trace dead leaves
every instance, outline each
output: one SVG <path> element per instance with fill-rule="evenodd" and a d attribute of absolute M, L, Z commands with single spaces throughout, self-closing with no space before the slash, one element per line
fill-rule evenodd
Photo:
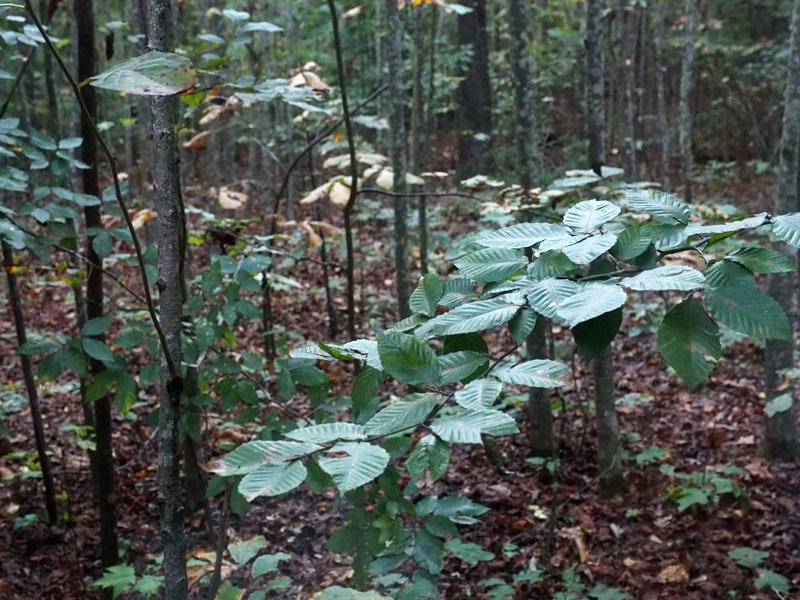
<path fill-rule="evenodd" d="M 235 210 L 240 208 L 248 201 L 248 195 L 242 192 L 238 192 L 233 190 L 228 186 L 221 188 L 217 198 L 218 202 L 223 209 L 230 210 Z"/>

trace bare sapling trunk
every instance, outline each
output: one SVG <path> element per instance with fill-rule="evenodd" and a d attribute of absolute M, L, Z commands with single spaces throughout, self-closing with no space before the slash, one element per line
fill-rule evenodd
<path fill-rule="evenodd" d="M 99 515 L 101 564 L 105 569 L 119 562 L 116 520 L 115 470 L 112 437 L 111 397 L 106 395 L 94 402 L 92 420 L 96 448 L 90 452 L 90 463 Z M 81 111 L 80 131 L 82 140 L 81 159 L 89 167 L 81 171 L 83 193 L 100 198 L 97 141 L 93 131 L 93 123 L 97 121 L 97 100 L 94 86 L 85 85 L 80 90 L 86 112 Z M 95 74 L 95 38 L 93 0 L 74 0 L 74 6 L 77 40 L 77 81 L 84 81 Z M 104 300 L 102 261 L 94 249 L 92 236 L 86 235 L 85 254 L 87 266 L 84 302 L 87 320 L 102 317 Z M 100 205 L 84 207 L 84 218 L 87 231 L 102 229 Z M 89 374 L 93 377 L 105 371 L 105 364 L 94 358 L 88 357 Z M 92 336 L 101 341 L 105 336 L 101 335 Z"/>
<path fill-rule="evenodd" d="M 623 490 L 624 482 L 622 474 L 619 440 L 619 428 L 615 403 L 613 360 L 613 350 L 611 344 L 593 360 L 593 372 L 595 391 L 595 399 L 598 445 L 599 488 L 601 495 L 608 497 L 616 495 Z"/>
<path fill-rule="evenodd" d="M 679 98 L 679 113 L 678 118 L 682 181 L 685 202 L 692 202 L 692 169 L 693 165 L 692 146 L 692 120 L 690 104 L 694 63 L 694 53 L 696 18 L 696 0 L 685 0 L 685 16 L 683 53 L 681 64 Z"/>
<path fill-rule="evenodd" d="M 604 84 L 604 68 L 603 45 L 604 32 L 603 15 L 603 0 L 586 0 L 586 29 L 584 42 L 586 57 L 586 123 L 588 163 L 590 168 L 599 174 L 604 163 L 605 157 Z"/>
<path fill-rule="evenodd" d="M 30 357 L 24 354 L 19 355 L 25 387 L 29 402 L 37 453 L 41 470 L 44 487 L 44 498 L 48 519 L 51 524 L 56 523 L 58 515 L 54 482 L 48 452 L 39 400 Z M 14 267 L 13 249 L 6 241 L 1 240 L 3 264 L 6 275 L 9 302 L 15 326 L 18 348 L 27 342 L 26 328 L 22 306 L 22 301 Z"/>
<path fill-rule="evenodd" d="M 180 371 L 181 359 L 181 335 L 184 247 L 184 218 L 180 188 L 179 156 L 176 139 L 177 101 L 176 97 L 152 97 L 150 101 L 153 141 L 153 179 L 158 220 L 158 278 L 160 321 L 166 339 L 160 381 L 158 479 L 158 495 L 161 513 L 161 530 L 164 552 L 165 600 L 186 600 L 188 589 L 185 552 L 186 548 L 182 487 L 180 475 L 180 402 L 183 384 Z M 171 51 L 171 9 L 169 0 L 151 0 L 148 4 L 148 45 L 151 50 Z"/>
<path fill-rule="evenodd" d="M 800 133 L 800 0 L 794 0 L 791 24 L 791 51 L 787 74 L 787 82 L 784 98 L 784 108 L 779 155 L 776 207 L 776 214 L 798 211 L 798 168 Z M 793 460 L 798 454 L 798 439 L 796 425 L 796 408 L 791 400 L 793 391 L 784 372 L 794 366 L 794 345 L 792 341 L 768 339 L 766 343 L 765 366 L 767 396 L 769 400 L 784 394 L 790 401 L 789 408 L 765 417 L 765 456 L 771 460 Z M 770 295 L 778 301 L 793 323 L 795 313 L 796 273 L 777 273 L 769 275 L 768 288 Z M 796 251 L 791 249 L 785 244 L 781 244 L 781 250 L 785 252 Z"/>
<path fill-rule="evenodd" d="M 662 8 L 662 2 L 658 0 L 653 4 L 654 24 L 653 36 L 654 40 L 655 62 L 656 96 L 660 153 L 660 180 L 663 191 L 668 191 L 670 173 L 669 154 L 670 150 L 669 139 L 669 127 L 667 119 L 665 88 L 666 67 L 663 54 L 663 36 L 664 24 Z"/>
<path fill-rule="evenodd" d="M 408 300 L 408 264 L 407 199 L 403 195 L 407 191 L 406 178 L 407 169 L 406 152 L 405 104 L 403 84 L 402 33 L 398 7 L 396 0 L 385 0 L 388 32 L 387 51 L 387 60 L 389 68 L 391 162 L 393 171 L 393 184 L 394 232 L 395 251 L 394 256 L 396 283 L 395 289 L 398 303 L 398 312 L 401 319 L 410 315 Z"/>

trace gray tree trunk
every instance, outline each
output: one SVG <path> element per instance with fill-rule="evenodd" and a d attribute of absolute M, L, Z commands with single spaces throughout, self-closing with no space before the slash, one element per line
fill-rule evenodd
<path fill-rule="evenodd" d="M 538 179 L 537 158 L 537 148 L 538 134 L 535 121 L 531 63 L 529 48 L 529 18 L 525 0 L 508 0 L 508 13 L 510 32 L 510 55 L 515 102 L 516 132 L 516 143 L 518 155 L 518 175 L 520 184 L 527 189 L 532 188 Z M 532 456 L 551 456 L 556 448 L 551 405 L 548 391 L 540 388 L 530 388 L 526 414 L 528 425 L 528 435 Z M 529 359 L 547 358 L 547 349 L 545 333 L 546 320 L 540 315 L 536 325 L 526 341 L 526 352 Z M 530 219 L 533 215 L 526 213 L 523 218 Z"/>
<path fill-rule="evenodd" d="M 45 492 L 45 502 L 49 522 L 55 525 L 58 515 L 54 482 L 47 447 L 37 389 L 30 357 L 24 353 L 19 355 L 25 387 L 28 397 L 37 451 Z M 21 299 L 14 267 L 13 250 L 6 240 L 1 240 L 3 265 L 6 274 L 8 293 L 8 300 L 11 307 L 19 348 L 27 342 L 26 329 Z"/>
<path fill-rule="evenodd" d="M 680 77 L 678 126 L 679 126 L 679 142 L 681 157 L 682 181 L 684 192 L 684 198 L 686 202 L 692 202 L 692 165 L 693 161 L 692 152 L 692 119 L 690 109 L 690 103 L 694 62 L 694 52 L 696 21 L 696 0 L 685 0 L 686 22 L 684 26 L 684 41 Z"/>
<path fill-rule="evenodd" d="M 794 0 L 791 24 L 791 52 L 784 98 L 784 106 L 777 186 L 776 214 L 798 211 L 798 166 L 800 134 L 800 0 Z M 765 456 L 772 460 L 791 460 L 798 454 L 798 440 L 796 426 L 796 411 L 793 403 L 789 410 L 776 413 L 771 417 L 765 416 Z M 793 394 L 792 388 L 784 388 L 784 370 L 792 368 L 794 361 L 794 342 L 769 339 L 766 344 L 765 361 L 766 386 L 768 400 L 784 393 Z M 790 322 L 794 322 L 796 281 L 794 273 L 770 274 L 768 286 L 770 295 L 778 301 L 790 318 Z M 780 249 L 786 252 L 794 251 L 783 243 Z"/>
<path fill-rule="evenodd" d="M 586 119 L 587 151 L 589 167 L 599 174 L 605 159 L 604 70 L 603 47 L 604 29 L 603 18 L 604 0 L 586 0 L 586 29 L 584 42 L 586 54 Z"/>
<path fill-rule="evenodd" d="M 95 439 L 95 449 L 90 452 L 90 463 L 98 508 L 100 535 L 100 556 L 103 569 L 119 563 L 116 525 L 116 500 L 114 476 L 115 469 L 112 436 L 111 397 L 107 395 L 94 402 L 92 420 Z M 80 152 L 81 160 L 90 167 L 81 171 L 83 194 L 100 197 L 97 144 L 93 129 L 93 122 L 97 122 L 97 99 L 93 86 L 82 86 L 80 93 L 89 115 L 81 113 L 80 124 L 80 134 L 83 139 Z M 77 44 L 77 81 L 84 81 L 95 74 L 95 36 L 93 4 L 92 0 L 75 0 L 74 4 Z M 91 237 L 87 235 L 85 253 L 87 265 L 86 279 L 85 307 L 87 320 L 103 317 L 104 292 L 102 260 L 94 250 Z M 100 205 L 84 207 L 84 217 L 87 230 L 102 228 Z M 89 374 L 94 377 L 105 371 L 105 364 L 89 356 Z M 103 342 L 104 336 L 93 336 Z M 112 594 L 104 592 L 109 599 Z"/>
<path fill-rule="evenodd" d="M 398 311 L 401 319 L 410 315 L 408 300 L 408 244 L 407 221 L 407 198 L 402 196 L 407 190 L 406 179 L 407 168 L 406 157 L 405 98 L 403 84 L 402 29 L 396 0 L 385 0 L 385 7 L 388 30 L 387 55 L 389 70 L 390 119 L 391 141 L 391 159 L 394 176 L 393 183 L 393 192 L 398 195 L 393 198 L 394 212 L 394 224 L 396 293 L 398 302 Z"/>
<path fill-rule="evenodd" d="M 181 331 L 184 245 L 184 220 L 180 187 L 179 157 L 175 132 L 177 117 L 177 99 L 173 97 L 153 97 L 150 102 L 153 138 L 153 179 L 155 194 L 155 204 L 158 215 L 158 277 L 160 320 L 167 342 L 164 352 L 170 358 L 162 360 L 160 388 L 158 478 L 158 494 L 161 511 L 161 529 L 164 551 L 165 600 L 184 600 L 188 593 L 185 553 L 186 545 L 184 526 L 180 472 L 180 453 L 179 430 L 182 383 L 180 372 L 181 358 Z M 151 0 L 148 4 L 148 45 L 151 50 L 166 51 L 171 50 L 171 8 L 169 0 Z"/>
<path fill-rule="evenodd" d="M 669 191 L 669 150 L 669 128 L 667 118 L 665 87 L 666 66 L 664 62 L 663 51 L 663 35 L 664 25 L 661 1 L 657 0 L 653 5 L 654 17 L 654 44 L 655 58 L 656 96 L 658 127 L 660 143 L 660 180 L 663 191 Z"/>
<path fill-rule="evenodd" d="M 626 176 L 629 181 L 639 180 L 638 171 L 636 129 L 637 100 L 635 93 L 636 48 L 637 44 L 639 13 L 636 8 L 632 7 L 624 11 L 621 16 L 623 29 L 622 34 L 622 63 L 625 97 L 625 118 Z"/>
<path fill-rule="evenodd" d="M 458 16 L 458 33 L 459 43 L 463 46 L 470 46 L 472 50 L 471 59 L 464 77 L 459 86 L 458 115 L 459 136 L 457 174 L 461 180 L 479 173 L 485 173 L 492 165 L 490 151 L 491 147 L 492 119 L 491 113 L 492 105 L 489 69 L 486 0 L 472 0 L 464 3 L 474 10 Z"/>
<path fill-rule="evenodd" d="M 624 484 L 620 454 L 619 441 L 619 428 L 615 404 L 613 358 L 613 348 L 610 344 L 593 362 L 593 368 L 598 445 L 599 488 L 601 495 L 607 497 L 615 495 L 622 491 Z"/>

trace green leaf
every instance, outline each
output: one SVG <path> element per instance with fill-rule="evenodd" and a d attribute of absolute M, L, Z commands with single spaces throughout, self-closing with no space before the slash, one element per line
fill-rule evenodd
<path fill-rule="evenodd" d="M 82 346 L 85 352 L 91 357 L 97 360 L 99 360 L 105 363 L 114 361 L 114 354 L 106 344 L 98 340 L 86 337 L 82 339 Z"/>
<path fill-rule="evenodd" d="M 370 366 L 378 371 L 382 371 L 383 367 L 380 358 L 377 340 L 357 339 L 344 344 L 344 348 L 354 353 L 355 356 L 364 361 Z"/>
<path fill-rule="evenodd" d="M 241 600 L 245 591 L 231 584 L 229 581 L 225 580 L 221 585 L 214 599 L 215 600 Z"/>
<path fill-rule="evenodd" d="M 518 432 L 515 420 L 511 416 L 499 411 L 483 409 L 481 410 L 465 410 L 450 416 L 440 418 L 432 423 L 431 430 L 444 441 L 454 443 L 470 443 L 477 444 L 482 443 L 481 434 L 496 435 L 506 435 Z"/>
<path fill-rule="evenodd" d="M 19 250 L 25 248 L 26 244 L 26 234 L 20 229 L 8 221 L 0 217 L 0 237 L 13 248 Z"/>
<path fill-rule="evenodd" d="M 554 278 L 568 273 L 578 268 L 563 252 L 556 250 L 548 250 L 541 253 L 534 262 L 530 263 L 528 267 L 528 274 L 529 278 L 538 281 L 549 278 Z"/>
<path fill-rule="evenodd" d="M 762 569 L 764 570 L 759 570 L 759 576 L 754 583 L 757 590 L 768 587 L 780 594 L 788 594 L 790 590 L 790 581 L 782 575 L 772 570 Z"/>
<path fill-rule="evenodd" d="M 652 228 L 648 227 L 642 227 L 637 225 L 626 228 L 618 235 L 617 242 L 611 251 L 614 256 L 620 260 L 625 261 L 629 261 L 643 254 L 648 248 L 652 240 Z"/>
<path fill-rule="evenodd" d="M 259 535 L 245 541 L 233 544 L 229 544 L 227 548 L 232 558 L 238 565 L 242 565 L 248 562 L 257 555 L 259 551 L 265 547 L 266 543 L 264 536 Z"/>
<path fill-rule="evenodd" d="M 571 327 L 621 307 L 626 303 L 627 295 L 618 285 L 610 284 L 595 284 L 583 285 L 581 291 L 565 299 L 561 304 L 558 311 L 558 317 L 568 322 Z"/>
<path fill-rule="evenodd" d="M 437 383 L 441 372 L 441 368 L 437 357 L 432 350 L 423 340 L 411 335 L 393 332 L 378 333 L 378 350 L 383 368 L 386 372 L 403 383 L 422 386 Z"/>
<path fill-rule="evenodd" d="M 474 283 L 465 277 L 458 277 L 444 282 L 444 289 L 443 294 L 439 300 L 440 305 L 451 307 L 456 307 L 475 296 L 477 291 Z"/>
<path fill-rule="evenodd" d="M 112 319 L 109 317 L 105 316 L 103 317 L 97 317 L 89 320 L 82 326 L 81 330 L 84 335 L 93 336 L 104 334 L 109 329 Z"/>
<path fill-rule="evenodd" d="M 800 212 L 777 216 L 772 219 L 772 231 L 776 237 L 794 247 L 800 247 Z"/>
<path fill-rule="evenodd" d="M 97 254 L 101 259 L 107 256 L 112 252 L 113 246 L 112 240 L 107 232 L 102 232 L 92 237 L 92 247 Z"/>
<path fill-rule="evenodd" d="M 625 198 L 631 209 L 641 212 L 650 214 L 655 220 L 671 224 L 687 224 L 691 218 L 691 210 L 688 205 L 676 197 L 669 194 L 657 191 L 633 189 L 625 191 Z"/>
<path fill-rule="evenodd" d="M 283 435 L 297 441 L 318 444 L 324 444 L 332 441 L 341 439 L 350 440 L 365 439 L 367 434 L 363 426 L 345 422 L 336 422 L 315 425 L 304 427 L 287 432 Z"/>
<path fill-rule="evenodd" d="M 338 586 L 331 586 L 315 596 L 314 600 L 392 600 L 387 596 L 382 595 L 374 591 L 368 591 L 362 592 L 349 588 L 345 588 Z"/>
<path fill-rule="evenodd" d="M 18 348 L 17 352 L 21 355 L 33 355 L 46 354 L 58 349 L 61 345 L 55 341 L 42 337 L 36 339 L 27 341 Z"/>
<path fill-rule="evenodd" d="M 705 279 L 702 273 L 690 267 L 682 265 L 667 265 L 644 271 L 633 277 L 624 278 L 619 284 L 633 290 L 642 291 L 651 290 L 655 291 L 670 290 L 687 291 L 697 289 L 702 289 L 705 285 Z"/>
<path fill-rule="evenodd" d="M 416 562 L 424 569 L 433 574 L 437 574 L 441 572 L 444 566 L 444 543 L 442 539 L 431 534 L 424 529 L 420 528 L 416 530 L 413 554 Z"/>
<path fill-rule="evenodd" d="M 748 568 L 755 568 L 761 563 L 769 557 L 769 552 L 754 549 L 750 547 L 738 547 L 728 552 L 728 556 L 741 566 Z"/>
<path fill-rule="evenodd" d="M 238 490 L 248 502 L 260 496 L 277 496 L 288 492 L 300 485 L 306 479 L 307 471 L 301 461 L 296 461 L 289 463 L 274 463 L 264 464 L 247 473 L 239 483 Z"/>
<path fill-rule="evenodd" d="M 213 462 L 209 465 L 209 470 L 223 476 L 229 476 L 245 474 L 250 472 L 265 464 L 283 462 L 297 458 L 321 449 L 321 447 L 313 444 L 290 441 L 264 441 L 258 440 L 243 444 L 221 459 Z"/>
<path fill-rule="evenodd" d="M 528 260 L 522 252 L 513 249 L 487 248 L 464 256 L 454 261 L 455 266 L 459 269 L 461 273 L 474 280 L 482 282 L 493 282 L 505 279 L 516 273 L 527 264 Z"/>
<path fill-rule="evenodd" d="M 481 331 L 499 326 L 511 320 L 524 302 L 523 298 L 518 294 L 505 294 L 495 298 L 468 303 L 453 309 L 438 319 L 433 329 L 433 333 L 437 335 L 448 335 L 475 332 Z"/>
<path fill-rule="evenodd" d="M 662 224 L 650 227 L 654 246 L 658 250 L 666 250 L 678 247 L 686 241 L 687 235 L 685 226 L 681 225 Z"/>
<path fill-rule="evenodd" d="M 280 562 L 288 560 L 292 558 L 289 554 L 282 552 L 258 556 L 254 562 L 252 568 L 252 576 L 255 577 L 277 570 Z"/>
<path fill-rule="evenodd" d="M 523 308 L 509 321 L 509 330 L 517 344 L 524 342 L 531 333 L 535 327 L 538 319 L 538 313 L 528 308 Z"/>
<path fill-rule="evenodd" d="M 104 370 L 94 375 L 87 386 L 85 394 L 87 402 L 94 402 L 107 395 L 117 384 L 119 380 L 120 374 L 111 370 Z"/>
<path fill-rule="evenodd" d="M 579 292 L 581 288 L 578 284 L 570 280 L 562 279 L 549 278 L 531 284 L 525 287 L 523 291 L 527 294 L 528 301 L 532 309 L 544 316 L 551 319 L 557 319 L 559 312 L 564 301 Z"/>
<path fill-rule="evenodd" d="M 136 575 L 134 567 L 128 564 L 116 565 L 106 568 L 102 576 L 95 581 L 94 585 L 98 587 L 108 588 L 112 588 L 113 599 L 117 597 L 125 591 L 126 589 L 134 584 L 136 580 Z"/>
<path fill-rule="evenodd" d="M 598 585 L 588 591 L 588 596 L 597 600 L 629 600 L 630 597 L 627 593 L 623 592 L 618 588 L 613 588 L 602 585 Z"/>
<path fill-rule="evenodd" d="M 561 225 L 548 223 L 521 223 L 512 226 L 489 232 L 485 232 L 478 236 L 476 242 L 483 246 L 491 248 L 510 248 L 514 249 L 531 247 L 547 239 L 563 237 L 569 232 Z"/>
<path fill-rule="evenodd" d="M 612 343 L 618 332 L 622 322 L 622 309 L 620 308 L 573 326 L 572 331 L 578 350 L 587 363 L 599 355 L 608 345 Z"/>
<path fill-rule="evenodd" d="M 492 406 L 502 390 L 503 384 L 495 378 L 481 378 L 473 381 L 454 394 L 456 402 L 463 407 L 469 409 L 478 409 L 489 408 Z"/>
<path fill-rule="evenodd" d="M 695 505 L 699 505 L 704 506 L 708 504 L 709 500 L 708 492 L 706 490 L 692 486 L 680 488 L 679 494 L 676 497 L 678 512 L 682 512 Z"/>
<path fill-rule="evenodd" d="M 562 252 L 574 263 L 578 265 L 584 265 L 590 263 L 612 248 L 617 243 L 617 234 L 608 232 L 596 235 L 590 235 L 562 248 Z"/>
<path fill-rule="evenodd" d="M 136 95 L 170 96 L 181 93 L 196 85 L 197 78 L 188 58 L 172 53 L 151 51 L 145 54 L 112 66 L 91 78 L 91 85 L 101 88 L 114 90 Z"/>
<path fill-rule="evenodd" d="M 127 415 L 130 411 L 138 398 L 138 388 L 136 380 L 131 375 L 127 374 L 121 374 L 118 380 L 114 398 L 115 404 L 119 410 L 123 415 Z"/>
<path fill-rule="evenodd" d="M 351 397 L 353 409 L 353 418 L 358 420 L 363 410 L 365 409 L 375 396 L 383 382 L 384 378 L 383 373 L 369 366 L 365 366 L 357 374 L 354 379 Z"/>
<path fill-rule="evenodd" d="M 342 442 L 329 449 L 330 453 L 346 453 L 346 457 L 324 457 L 319 459 L 319 466 L 331 476 L 338 489 L 342 493 L 355 489 L 371 481 L 382 474 L 388 464 L 389 454 L 381 447 L 366 443 L 350 442 Z"/>
<path fill-rule="evenodd" d="M 672 308 L 665 317 L 658 331 L 657 338 L 659 350 L 666 361 L 691 390 L 705 380 L 712 370 L 715 361 L 719 359 L 722 352 L 717 324 L 708 316 L 700 302 L 690 298 Z"/>
<path fill-rule="evenodd" d="M 391 403 L 376 414 L 367 422 L 364 428 L 369 436 L 385 435 L 414 427 L 423 422 L 441 399 L 441 395 L 433 393 L 412 393 L 400 400 Z"/>
<path fill-rule="evenodd" d="M 284 30 L 280 27 L 271 23 L 261 21 L 263 22 L 252 22 L 245 24 L 242 28 L 242 32 L 259 32 L 276 33 Z"/>
<path fill-rule="evenodd" d="M 444 547 L 458 558 L 470 565 L 475 566 L 480 562 L 494 559 L 494 554 L 485 550 L 478 545 L 473 543 L 465 543 L 457 538 L 447 542 Z"/>
<path fill-rule="evenodd" d="M 446 473 L 449 464 L 450 456 L 450 449 L 449 445 L 433 435 L 426 435 L 418 441 L 414 449 L 406 460 L 405 466 L 412 480 L 419 480 L 426 470 L 430 473 L 433 481 L 437 480 Z"/>
<path fill-rule="evenodd" d="M 566 384 L 570 373 L 569 367 L 561 362 L 544 359 L 534 359 L 516 365 L 501 371 L 497 375 L 500 380 L 506 383 L 541 388 L 553 388 L 562 386 Z"/>
<path fill-rule="evenodd" d="M 770 418 L 779 413 L 791 410 L 793 403 L 793 397 L 791 393 L 784 393 L 769 400 L 765 406 L 764 413 Z"/>
<path fill-rule="evenodd" d="M 746 229 L 758 227 L 765 223 L 768 217 L 768 213 L 761 213 L 754 216 L 721 224 L 711 225 L 706 225 L 694 223 L 689 224 L 686 228 L 687 236 L 707 234 L 718 234 L 734 232 Z"/>
<path fill-rule="evenodd" d="M 564 224 L 568 227 L 575 233 L 581 233 L 590 234 L 600 229 L 603 225 L 616 217 L 620 212 L 620 208 L 614 204 L 610 202 L 602 200 L 586 200 L 577 203 L 568 209 L 565 214 L 563 220 Z"/>
<path fill-rule="evenodd" d="M 409 305 L 412 311 L 432 318 L 436 313 L 436 310 L 439 300 L 444 292 L 444 285 L 441 279 L 434 273 L 430 273 L 425 275 L 409 298 Z"/>
<path fill-rule="evenodd" d="M 792 332 L 787 318 L 780 304 L 771 297 L 761 292 L 753 285 L 738 285 L 719 287 L 705 290 L 704 295 L 705 302 L 714 318 L 736 331 L 755 337 L 791 340 Z"/>
<path fill-rule="evenodd" d="M 457 351 L 441 355 L 439 359 L 442 369 L 439 384 L 443 386 L 458 382 L 464 382 L 479 375 L 489 367 L 488 358 L 487 354 L 471 351 Z"/>
<path fill-rule="evenodd" d="M 431 515 L 426 518 L 424 522 L 424 526 L 427 531 L 433 535 L 441 538 L 454 537 L 458 536 L 458 530 L 456 526 L 449 517 L 442 515 Z"/>
<path fill-rule="evenodd" d="M 726 260 L 737 262 L 753 272 L 762 273 L 779 273 L 790 272 L 794 270 L 795 266 L 792 260 L 784 254 L 775 250 L 759 247 L 748 247 L 741 248 L 725 256 Z"/>

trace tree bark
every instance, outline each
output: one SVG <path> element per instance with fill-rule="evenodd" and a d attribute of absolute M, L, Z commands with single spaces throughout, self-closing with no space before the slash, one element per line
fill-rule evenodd
<path fill-rule="evenodd" d="M 388 31 L 387 56 L 389 71 L 391 158 L 393 173 L 393 192 L 397 195 L 393 198 L 395 251 L 394 255 L 398 312 L 401 319 L 410 316 L 408 300 L 408 263 L 407 198 L 403 197 L 407 189 L 406 180 L 407 167 L 406 156 L 405 103 L 403 82 L 402 33 L 398 7 L 396 0 L 385 0 L 385 7 Z"/>
<path fill-rule="evenodd" d="M 800 50 L 800 0 L 794 0 L 791 24 L 790 55 L 784 99 L 784 109 L 779 154 L 779 165 L 777 185 L 776 214 L 798 211 L 798 160 L 800 156 Z M 772 460 L 792 460 L 798 454 L 798 439 L 796 425 L 796 409 L 793 402 L 789 410 L 776 413 L 771 417 L 765 415 L 765 456 Z M 794 345 L 791 341 L 768 339 L 766 343 L 765 366 L 767 397 L 771 399 L 785 393 L 792 395 L 793 388 L 785 385 L 784 370 L 792 368 L 794 361 Z M 768 289 L 771 296 L 780 303 L 792 323 L 795 312 L 796 278 L 794 273 L 779 273 L 769 275 Z M 781 251 L 797 253 L 785 244 L 781 244 Z"/>
<path fill-rule="evenodd" d="M 94 402 L 93 419 L 95 450 L 90 452 L 90 463 L 99 515 L 100 537 L 100 556 L 103 569 L 118 564 L 118 544 L 116 528 L 116 506 L 112 433 L 111 399 L 108 394 Z M 81 111 L 80 130 L 82 141 L 80 153 L 81 159 L 89 167 L 81 171 L 83 193 L 100 198 L 97 146 L 92 124 L 97 121 L 97 100 L 94 87 L 88 85 L 81 87 L 80 92 L 88 114 Z M 77 42 L 77 81 L 81 82 L 96 74 L 95 67 L 95 37 L 93 0 L 75 0 L 74 8 Z M 86 276 L 85 307 L 87 321 L 103 316 L 104 291 L 103 284 L 102 261 L 93 248 L 93 236 L 87 235 L 85 250 L 87 266 Z M 101 206 L 84 206 L 84 220 L 87 231 L 102 229 Z M 94 377 L 106 370 L 103 362 L 88 356 L 89 375 Z M 93 338 L 103 341 L 105 336 L 101 334 Z"/>
<path fill-rule="evenodd" d="M 658 129 L 660 144 L 660 179 L 662 190 L 668 191 L 670 183 L 669 146 L 669 128 L 667 118 L 665 90 L 665 77 L 667 71 L 663 55 L 663 33 L 664 27 L 661 1 L 657 0 L 653 5 L 654 17 L 654 43 L 655 59 L 656 97 L 658 124 Z"/>
<path fill-rule="evenodd" d="M 586 30 L 584 43 L 586 54 L 586 118 L 587 152 L 589 167 L 599 174 L 605 161 L 604 79 L 603 40 L 604 36 L 603 13 L 604 4 L 603 0 L 586 0 Z"/>
<path fill-rule="evenodd" d="M 461 180 L 479 173 L 484 173 L 491 168 L 492 163 L 490 154 L 491 146 L 492 120 L 491 111 L 492 107 L 488 52 L 486 6 L 486 0 L 472 0 L 464 3 L 474 10 L 458 16 L 458 33 L 459 43 L 463 46 L 471 46 L 472 54 L 467 71 L 459 86 L 458 122 L 459 127 L 457 175 Z"/>
<path fill-rule="evenodd" d="M 635 8 L 631 7 L 624 10 L 621 16 L 623 30 L 622 63 L 625 97 L 625 118 L 626 176 L 629 181 L 635 181 L 639 179 L 638 172 L 636 126 L 637 100 L 635 95 L 636 44 L 638 32 L 639 11 Z"/>
<path fill-rule="evenodd" d="M 684 41 L 680 77 L 678 127 L 679 125 L 679 142 L 681 157 L 682 181 L 684 192 L 684 198 L 686 202 L 692 202 L 692 165 L 693 161 L 692 150 L 692 121 L 690 109 L 690 104 L 694 59 L 694 51 L 696 20 L 696 0 L 685 0 L 685 14 L 686 20 L 684 32 Z"/>
<path fill-rule="evenodd" d="M 183 385 L 180 372 L 181 358 L 181 332 L 184 242 L 184 219 L 180 189 L 179 157 L 175 131 L 177 119 L 177 99 L 173 97 L 153 97 L 150 101 L 153 141 L 153 176 L 156 209 L 158 214 L 158 278 L 160 318 L 167 344 L 163 350 L 172 361 L 162 360 L 160 386 L 158 477 L 158 495 L 161 508 L 161 529 L 164 551 L 165 600 L 184 600 L 188 595 L 185 553 L 186 547 L 182 500 L 182 485 L 180 477 L 180 445 L 179 441 L 180 399 Z M 167 51 L 171 50 L 171 8 L 169 0 L 151 0 L 148 4 L 148 45 L 150 50 Z"/>
<path fill-rule="evenodd" d="M 619 442 L 619 428 L 615 404 L 614 389 L 613 350 L 611 344 L 593 360 L 593 368 L 598 445 L 599 487 L 601 495 L 608 497 L 618 494 L 622 491 L 624 484 L 621 465 Z"/>
<path fill-rule="evenodd" d="M 45 492 L 44 496 L 48 519 L 51 524 L 56 523 L 58 516 L 54 482 L 47 447 L 37 389 L 29 356 L 21 353 L 19 356 L 27 395 L 29 402 L 36 446 Z M 19 348 L 27 342 L 26 330 L 21 297 L 14 268 L 13 250 L 6 240 L 1 240 L 4 269 L 6 273 L 9 303 L 11 307 L 16 333 Z"/>

